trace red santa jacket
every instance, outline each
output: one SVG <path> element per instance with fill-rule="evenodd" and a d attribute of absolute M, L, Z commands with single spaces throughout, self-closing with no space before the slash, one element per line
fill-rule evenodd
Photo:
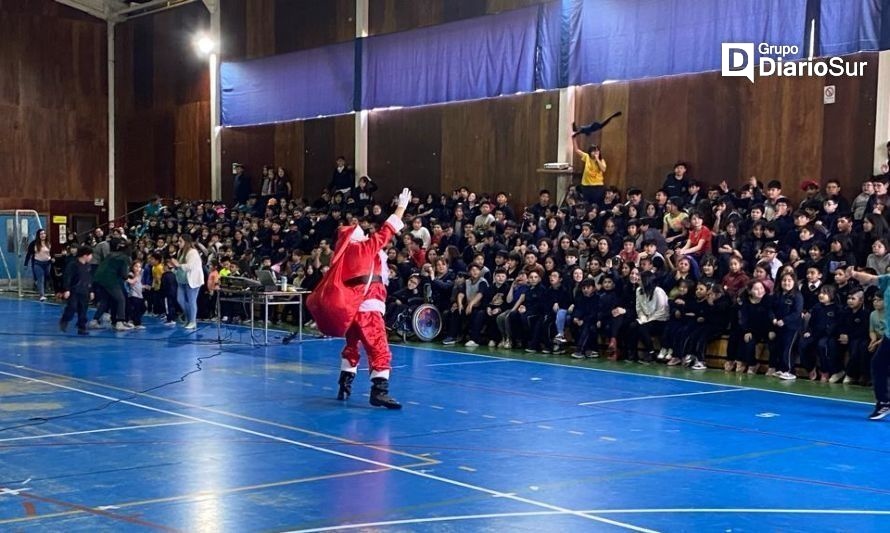
<path fill-rule="evenodd" d="M 312 293 L 307 299 L 306 304 L 318 328 L 323 334 L 331 336 L 344 336 L 358 311 L 373 310 L 382 312 L 386 294 L 384 281 L 389 273 L 380 253 L 386 245 L 404 226 L 401 220 L 394 215 L 389 217 L 379 230 L 367 237 L 355 239 L 353 234 L 357 226 L 347 226 L 340 228 L 336 246 L 329 270 Z M 372 276 L 371 283 L 347 283 L 348 281 Z M 374 276 L 380 277 L 380 281 L 373 280 Z"/>

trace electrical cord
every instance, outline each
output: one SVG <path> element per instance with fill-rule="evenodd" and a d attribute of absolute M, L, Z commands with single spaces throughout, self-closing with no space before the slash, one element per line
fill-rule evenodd
<path fill-rule="evenodd" d="M 183 383 L 189 376 L 203 371 L 203 363 L 208 360 L 220 356 L 223 352 L 222 348 L 216 352 L 210 355 L 197 357 L 195 363 L 195 368 L 185 373 L 177 379 L 139 391 L 135 392 L 128 396 L 109 401 L 94 407 L 68 413 L 52 416 L 39 416 L 26 419 L 26 422 L 10 426 L 0 427 L 0 432 L 2 432 L 45 424 L 51 421 L 79 416 L 88 413 L 101 411 L 119 403 L 131 400 L 150 392 L 179 383 Z"/>

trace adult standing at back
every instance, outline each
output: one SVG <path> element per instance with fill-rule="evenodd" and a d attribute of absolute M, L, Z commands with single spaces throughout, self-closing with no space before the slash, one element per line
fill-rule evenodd
<path fill-rule="evenodd" d="M 336 158 L 336 167 L 332 174 L 331 180 L 327 187 L 331 195 L 337 192 L 342 192 L 345 197 L 355 185 L 355 171 L 351 168 L 347 166 L 345 157 L 341 155 Z"/>
<path fill-rule="evenodd" d="M 233 163 L 233 171 L 234 199 L 236 204 L 246 204 L 251 192 L 251 179 L 244 171 L 244 167 L 239 163 Z"/>
<path fill-rule="evenodd" d="M 197 299 L 199 291 L 205 280 L 200 254 L 193 244 L 192 237 L 187 234 L 182 234 L 178 240 L 179 250 L 178 258 L 171 258 L 170 262 L 175 269 L 176 278 L 178 287 L 177 294 L 177 301 L 184 312 L 186 321 L 185 329 L 196 329 L 197 309 Z"/>
<path fill-rule="evenodd" d="M 606 170 L 607 166 L 605 161 L 602 157 L 600 148 L 596 145 L 590 145 L 586 151 L 581 150 L 577 144 L 577 138 L 573 136 L 573 141 L 576 153 L 582 160 L 584 164 L 580 188 L 580 192 L 585 201 L 590 204 L 602 207 L 605 195 L 604 174 Z"/>
<path fill-rule="evenodd" d="M 50 271 L 52 259 L 49 240 L 45 229 L 40 228 L 37 232 L 34 240 L 29 244 L 23 266 L 27 266 L 31 262 L 40 302 L 46 301 L 45 290 L 46 281 L 50 276 Z"/>

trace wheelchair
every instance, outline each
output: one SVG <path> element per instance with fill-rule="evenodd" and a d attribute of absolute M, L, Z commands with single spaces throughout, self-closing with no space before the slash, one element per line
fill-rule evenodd
<path fill-rule="evenodd" d="M 442 314 L 436 306 L 430 303 L 429 291 L 425 291 L 425 298 L 412 298 L 395 313 L 389 326 L 390 330 L 400 336 L 404 342 L 410 338 L 425 342 L 429 342 L 438 337 L 443 328 L 443 321 Z"/>

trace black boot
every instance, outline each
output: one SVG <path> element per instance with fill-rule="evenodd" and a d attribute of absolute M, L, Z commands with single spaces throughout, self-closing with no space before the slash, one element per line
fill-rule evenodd
<path fill-rule="evenodd" d="M 373 406 L 382 406 L 388 409 L 401 409 L 402 406 L 393 398 L 389 396 L 389 384 L 387 379 L 383 378 L 372 378 L 372 386 L 370 394 L 370 404 Z"/>
<path fill-rule="evenodd" d="M 355 378 L 355 372 L 341 371 L 338 383 L 339 383 L 339 388 L 337 396 L 337 400 L 347 400 L 351 394 L 352 388 L 352 384 Z"/>

